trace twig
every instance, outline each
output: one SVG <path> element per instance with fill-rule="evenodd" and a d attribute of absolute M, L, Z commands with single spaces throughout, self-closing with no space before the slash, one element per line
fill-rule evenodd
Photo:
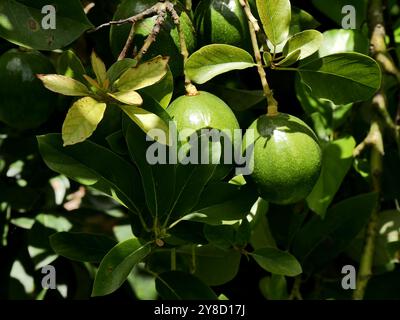
<path fill-rule="evenodd" d="M 118 58 L 118 62 L 119 61 L 125 58 L 128 51 L 133 41 L 133 40 L 135 33 L 135 23 L 132 23 L 131 29 L 126 42 L 123 49 L 122 50 Z"/>
<path fill-rule="evenodd" d="M 252 13 L 251 10 L 250 6 L 248 4 L 247 0 L 241 0 L 240 3 L 242 6 L 244 10 L 249 22 L 252 24 L 255 31 L 255 32 L 259 32 L 260 31 L 260 27 L 257 20 Z"/>
<path fill-rule="evenodd" d="M 256 35 L 257 26 L 255 26 L 253 20 L 254 16 L 251 14 L 251 10 L 249 4 L 247 0 L 239 0 L 247 17 L 250 31 L 251 40 L 256 61 L 257 65 L 257 69 L 259 74 L 263 89 L 265 97 L 267 98 L 268 106 L 268 115 L 276 115 L 278 112 L 278 102 L 274 99 L 272 90 L 270 88 L 267 80 L 265 71 L 263 67 L 263 63 L 261 54 L 257 39 L 257 33 Z"/>
<path fill-rule="evenodd" d="M 178 14 L 174 8 L 172 4 L 167 4 L 166 8 L 170 13 L 172 17 L 173 21 L 177 28 L 179 36 L 181 54 L 183 58 L 183 62 L 184 66 L 185 66 L 187 59 L 188 61 L 189 54 L 185 38 L 184 31 L 182 28 L 182 26 L 179 15 Z M 197 95 L 198 93 L 197 88 L 192 84 L 191 80 L 187 74 L 187 73 L 184 67 L 185 85 L 185 88 L 188 95 Z"/>
<path fill-rule="evenodd" d="M 108 27 L 114 25 L 121 25 L 129 23 L 133 24 L 155 15 L 159 12 L 161 6 L 165 5 L 164 4 L 163 2 L 159 2 L 154 5 L 150 8 L 136 15 L 123 19 L 111 21 L 104 23 L 93 29 L 88 31 L 90 33 L 95 32 L 105 27 Z"/>
<path fill-rule="evenodd" d="M 165 21 L 166 16 L 166 12 L 165 10 L 161 10 L 157 13 L 157 17 L 153 28 L 151 32 L 146 39 L 142 47 L 139 51 L 139 52 L 135 58 L 138 62 L 142 59 L 143 55 L 147 52 L 153 42 L 155 42 L 158 34 L 159 34 L 162 25 Z"/>
<path fill-rule="evenodd" d="M 380 195 L 381 189 L 381 176 L 383 168 L 383 137 L 381 125 L 377 116 L 382 114 L 382 110 L 387 110 L 386 96 L 382 88 L 375 96 L 372 102 L 373 112 L 375 113 L 372 117 L 370 131 L 365 141 L 358 146 L 359 151 L 369 142 L 371 146 L 371 165 L 372 189 Z M 371 215 L 367 228 L 365 238 L 365 243 L 362 254 L 357 279 L 357 285 L 353 295 L 353 300 L 360 300 L 364 298 L 366 289 L 369 281 L 372 275 L 372 268 L 375 250 L 375 244 L 377 232 L 377 223 L 380 206 L 378 202 Z M 368 9 L 369 25 L 369 29 L 371 33 L 371 52 L 375 59 L 387 54 L 387 50 L 385 40 L 385 35 L 383 8 L 383 4 L 382 0 L 369 0 Z M 382 61 L 377 60 L 382 66 Z"/>

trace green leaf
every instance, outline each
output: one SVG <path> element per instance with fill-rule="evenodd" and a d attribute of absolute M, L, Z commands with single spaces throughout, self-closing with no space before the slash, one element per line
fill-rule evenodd
<path fill-rule="evenodd" d="M 69 220 L 62 216 L 43 213 L 36 216 L 35 221 L 32 227 L 28 232 L 28 252 L 36 269 L 39 269 L 44 266 L 52 263 L 58 256 L 52 249 L 49 241 L 49 237 L 56 232 L 68 231 L 73 227 Z"/>
<path fill-rule="evenodd" d="M 216 76 L 232 70 L 240 70 L 255 66 L 253 58 L 247 51 L 230 45 L 220 44 L 212 44 L 203 47 L 190 56 L 185 65 L 185 69 L 189 78 L 193 81 L 199 84 L 203 84 Z"/>
<path fill-rule="evenodd" d="M 106 108 L 106 103 L 101 103 L 90 97 L 84 97 L 75 102 L 69 110 L 62 126 L 62 134 L 64 146 L 71 145 L 84 141 L 91 136 L 102 119 Z"/>
<path fill-rule="evenodd" d="M 37 137 L 40 152 L 46 164 L 51 169 L 68 177 L 84 185 L 88 185 L 112 197 L 132 210 L 138 212 L 143 204 L 143 191 L 136 181 L 140 181 L 140 177 L 135 167 L 109 150 L 105 148 L 87 140 L 79 144 L 66 147 L 62 147 L 62 141 L 61 134 L 49 134 Z"/>
<path fill-rule="evenodd" d="M 367 37 L 360 31 L 356 30 L 344 29 L 332 29 L 334 30 L 329 30 L 323 33 L 323 41 L 320 48 L 318 53 L 320 57 L 324 57 L 332 54 L 346 52 L 358 52 L 363 54 L 368 55 L 369 51 L 369 41 Z"/>
<path fill-rule="evenodd" d="M 81 61 L 77 55 L 72 50 L 68 50 L 63 52 L 59 57 L 57 61 L 57 67 L 56 69 L 58 74 L 68 77 L 68 78 L 72 78 L 85 84 L 85 80 L 83 76 L 86 72 Z"/>
<path fill-rule="evenodd" d="M 160 296 L 165 300 L 216 300 L 218 299 L 216 295 L 209 287 L 196 277 L 187 273 L 179 271 L 169 271 L 158 275 L 156 279 L 156 289 Z"/>
<path fill-rule="evenodd" d="M 298 61 L 301 54 L 301 50 L 299 49 L 295 51 L 290 53 L 283 59 L 277 63 L 274 64 L 277 66 L 289 66 L 297 62 Z"/>
<path fill-rule="evenodd" d="M 229 249 L 234 244 L 235 240 L 235 235 L 236 231 L 234 226 L 230 225 L 220 225 L 214 226 L 208 225 L 204 225 L 204 235 L 208 242 L 216 247 L 223 249 Z"/>
<path fill-rule="evenodd" d="M 353 151 L 356 143 L 353 137 L 349 136 L 331 142 L 324 147 L 323 151 L 322 168 L 320 176 L 310 195 L 307 198 L 307 203 L 311 210 L 324 217 L 327 209 L 332 201 L 342 182 L 353 163 Z"/>
<path fill-rule="evenodd" d="M 106 82 L 108 78 L 107 79 L 106 67 L 103 61 L 98 57 L 94 51 L 93 51 L 91 55 L 91 64 L 94 72 L 96 76 L 97 81 L 103 88 L 103 86 Z"/>
<path fill-rule="evenodd" d="M 257 8 L 264 30 L 269 40 L 275 46 L 285 41 L 289 34 L 289 30 L 291 18 L 291 5 L 289 0 L 256 0 Z"/>
<path fill-rule="evenodd" d="M 320 24 L 312 15 L 305 11 L 296 7 L 292 6 L 291 11 L 291 17 L 290 30 L 289 34 L 292 35 L 302 31 L 312 29 L 316 29 Z"/>
<path fill-rule="evenodd" d="M 293 242 L 293 252 L 298 259 L 302 262 L 303 267 L 309 271 L 316 269 L 323 266 L 332 259 L 333 259 L 346 248 L 351 240 L 355 238 L 362 229 L 367 223 L 372 212 L 377 204 L 378 197 L 376 193 L 369 193 L 356 196 L 345 200 L 328 209 L 324 219 L 316 215 L 306 224 L 301 228 Z"/>
<path fill-rule="evenodd" d="M 159 82 L 148 87 L 142 89 L 143 93 L 144 92 L 155 100 L 165 109 L 166 109 L 171 101 L 173 93 L 174 87 L 174 81 L 172 73 L 169 67 L 167 73 Z"/>
<path fill-rule="evenodd" d="M 68 1 L 60 0 L 53 0 L 50 2 L 46 0 L 37 0 L 33 1 L 27 0 L 2 0 L 0 3 L 0 36 L 15 44 L 40 50 L 55 50 L 66 46 L 71 43 L 87 30 L 94 27 L 87 18 L 79 0 L 73 0 Z M 56 7 L 55 17 L 56 23 L 55 29 L 50 28 L 46 29 L 42 27 L 42 21 L 48 22 L 47 12 L 42 14 L 42 8 L 49 4 Z"/>
<path fill-rule="evenodd" d="M 262 293 L 266 299 L 271 300 L 284 300 L 288 299 L 289 296 L 287 290 L 287 284 L 286 279 L 284 276 L 272 274 L 271 276 L 265 277 L 261 279 L 259 286 Z"/>
<path fill-rule="evenodd" d="M 119 106 L 131 120 L 135 122 L 143 131 L 153 139 L 161 144 L 169 145 L 169 128 L 162 118 L 157 115 L 142 108 L 137 107 L 129 105 L 119 105 Z M 155 129 L 160 130 L 165 134 L 158 135 L 158 132 L 154 132 Z"/>
<path fill-rule="evenodd" d="M 133 162 L 135 163 L 139 170 L 145 194 L 147 206 L 154 217 L 158 216 L 159 218 L 167 213 L 167 211 L 170 207 L 173 200 L 175 180 L 175 165 L 166 163 L 153 165 L 148 162 L 147 155 L 147 149 L 156 142 L 150 141 L 146 141 L 145 133 L 136 125 L 130 121 L 131 120 L 124 118 L 124 137 L 129 150 L 129 154 Z M 163 147 L 166 155 L 169 151 L 166 146 L 159 146 Z"/>
<path fill-rule="evenodd" d="M 224 284 L 235 278 L 239 270 L 241 255 L 237 250 L 224 250 L 211 245 L 205 245 L 195 248 L 195 264 L 194 275 L 198 277 L 207 284 L 211 286 L 216 286 Z M 185 247 L 179 250 L 179 254 L 183 254 L 188 266 L 192 266 L 193 259 L 192 252 L 192 246 L 188 247 Z"/>
<path fill-rule="evenodd" d="M 142 104 L 143 100 L 139 93 L 133 90 L 131 91 L 127 91 L 112 93 L 106 93 L 110 96 L 119 102 L 127 105 L 138 106 Z"/>
<path fill-rule="evenodd" d="M 362 25 L 366 20 L 367 4 L 368 0 L 312 0 L 312 4 L 319 10 L 331 19 L 337 23 L 337 25 L 342 26 L 342 21 L 346 14 L 342 14 L 342 8 L 348 5 L 352 5 L 355 9 L 356 28 L 360 29 Z"/>
<path fill-rule="evenodd" d="M 219 85 L 213 83 L 206 86 L 206 90 L 213 93 L 226 102 L 233 110 L 238 111 L 244 111 L 258 104 L 266 99 L 262 90 L 246 90 L 231 88 Z"/>
<path fill-rule="evenodd" d="M 198 202 L 188 215 L 181 218 L 184 220 L 196 221 L 213 225 L 217 225 L 221 224 L 225 221 L 236 221 L 244 218 L 249 213 L 252 206 L 256 200 L 257 196 L 253 189 L 247 185 L 240 187 L 224 182 L 219 182 L 207 185 L 202 193 Z"/>
<path fill-rule="evenodd" d="M 375 60 L 367 56 L 357 53 L 339 53 L 315 60 L 299 67 L 299 71 L 303 82 L 311 88 L 313 96 L 330 100 L 336 104 L 343 104 L 360 101 L 367 100 L 378 90 L 381 84 L 381 71 L 379 66 Z"/>
<path fill-rule="evenodd" d="M 150 253 L 151 249 L 150 243 L 143 245 L 136 239 L 129 239 L 113 247 L 102 260 L 101 262 L 95 278 L 93 287 L 92 296 L 103 296 L 111 293 L 118 289 L 123 283 L 136 265 L 144 259 Z"/>
<path fill-rule="evenodd" d="M 116 242 L 107 236 L 87 233 L 67 232 L 59 232 L 50 236 L 50 244 L 54 251 L 59 255 L 75 261 L 86 262 L 100 262 L 107 253 L 110 250 L 115 246 Z"/>
<path fill-rule="evenodd" d="M 137 66 L 130 68 L 124 72 L 121 76 L 113 85 L 120 91 L 125 91 L 138 90 L 152 85 L 160 81 L 167 74 L 168 70 L 168 62 L 169 58 L 159 56 L 146 62 L 141 63 Z"/>
<path fill-rule="evenodd" d="M 259 265 L 265 270 L 277 275 L 296 276 L 302 273 L 302 269 L 300 264 L 293 255 L 287 252 L 275 248 L 268 247 L 264 248 L 258 249 L 251 253 L 250 254 Z"/>
<path fill-rule="evenodd" d="M 287 42 L 283 50 L 283 54 L 286 56 L 291 54 L 300 49 L 300 53 L 297 60 L 301 60 L 313 54 L 318 51 L 322 43 L 323 39 L 323 35 L 319 32 L 315 30 L 307 30 L 296 34 L 291 37 Z"/>
<path fill-rule="evenodd" d="M 46 88 L 54 92 L 69 96 L 86 96 L 90 94 L 88 88 L 82 83 L 78 81 L 68 77 L 60 75 L 52 74 L 44 75 L 42 74 L 37 76 L 43 83 Z"/>
<path fill-rule="evenodd" d="M 107 71 L 107 77 L 112 85 L 115 81 L 127 70 L 136 66 L 137 65 L 137 61 L 135 59 L 125 58 L 114 63 Z"/>

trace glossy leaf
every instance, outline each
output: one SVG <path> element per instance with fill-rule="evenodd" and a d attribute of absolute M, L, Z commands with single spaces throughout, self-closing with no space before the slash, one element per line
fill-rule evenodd
<path fill-rule="evenodd" d="M 55 50 L 66 46 L 71 43 L 87 30 L 93 27 L 87 18 L 79 0 L 73 0 L 68 1 L 60 0 L 53 0 L 49 2 L 45 0 L 37 0 L 33 1 L 25 0 L 2 0 L 0 3 L 0 15 L 2 23 L 0 23 L 0 36 L 15 44 L 40 50 Z M 42 28 L 42 22 L 46 25 L 50 22 L 47 16 L 50 13 L 55 14 L 55 28 Z M 52 5 L 55 11 L 47 10 L 43 15 L 42 10 L 47 5 Z"/>
<path fill-rule="evenodd" d="M 110 96 L 119 102 L 125 104 L 134 106 L 138 106 L 142 104 L 143 100 L 139 93 L 133 90 L 131 91 L 127 91 L 112 93 L 108 93 L 109 97 Z"/>
<path fill-rule="evenodd" d="M 335 257 L 346 248 L 351 240 L 355 238 L 362 229 L 367 223 L 369 218 L 377 203 L 378 198 L 376 193 L 369 193 L 356 196 L 345 200 L 328 209 L 324 219 L 319 216 L 315 216 L 306 224 L 301 229 L 294 240 L 293 252 L 298 259 L 302 262 L 303 267 L 310 271 L 317 268 L 321 267 Z"/>
<path fill-rule="evenodd" d="M 296 276 L 302 273 L 302 269 L 301 266 L 294 256 L 287 252 L 274 248 L 267 248 L 256 249 L 254 252 L 250 253 L 251 257 L 264 269 L 272 273 L 277 275 Z"/>
<path fill-rule="evenodd" d="M 253 189 L 248 186 L 239 187 L 225 182 L 220 182 L 218 183 L 210 184 L 204 189 L 198 202 L 194 208 L 190 212 L 187 216 L 183 217 L 184 220 L 197 221 L 213 225 L 217 225 L 223 223 L 223 221 L 236 221 L 244 218 L 249 213 L 252 206 L 256 200 L 257 196 Z"/>
<path fill-rule="evenodd" d="M 148 87 L 142 89 L 143 92 L 150 96 L 155 100 L 165 109 L 166 109 L 171 101 L 173 93 L 174 87 L 174 79 L 171 71 L 169 67 L 168 68 L 167 74 L 157 83 Z"/>
<path fill-rule="evenodd" d="M 140 262 L 150 253 L 151 249 L 150 243 L 143 245 L 136 239 L 129 239 L 113 247 L 102 260 L 101 262 L 95 278 L 93 287 L 92 296 L 101 296 L 109 294 L 118 289 L 123 283 L 136 265 Z"/>
<path fill-rule="evenodd" d="M 60 56 L 57 61 L 57 74 L 66 76 L 67 77 L 72 78 L 83 83 L 86 81 L 83 76 L 86 72 L 84 67 L 81 61 L 77 55 L 72 50 L 68 50 L 63 52 Z"/>
<path fill-rule="evenodd" d="M 289 0 L 256 0 L 257 8 L 264 30 L 270 42 L 275 46 L 285 41 L 289 34 L 289 30 L 291 18 L 291 6 Z"/>
<path fill-rule="evenodd" d="M 344 104 L 352 102 L 367 100 L 378 90 L 381 84 L 381 71 L 379 66 L 376 61 L 369 57 L 358 53 L 339 53 L 315 60 L 299 67 L 299 71 L 303 82 L 311 88 L 313 96 L 330 100 L 337 104 Z M 328 83 L 335 83 L 335 86 L 325 85 Z"/>
<path fill-rule="evenodd" d="M 247 51 L 230 45 L 220 44 L 212 44 L 203 47 L 191 55 L 185 65 L 185 69 L 190 79 L 199 84 L 203 84 L 216 76 L 232 70 L 240 70 L 255 66 L 253 58 Z"/>
<path fill-rule="evenodd" d="M 198 277 L 207 284 L 211 286 L 215 286 L 224 284 L 235 278 L 239 270 L 241 255 L 237 250 L 224 250 L 211 245 L 206 245 L 195 248 L 195 262 L 194 275 Z M 189 267 L 193 268 L 192 263 L 192 247 L 186 247 L 178 251 L 183 254 Z"/>
<path fill-rule="evenodd" d="M 71 232 L 60 232 L 53 234 L 50 238 L 50 244 L 54 251 L 59 255 L 75 261 L 86 262 L 100 262 L 107 253 L 110 250 L 115 246 L 116 242 L 107 236 L 95 234 Z"/>
<path fill-rule="evenodd" d="M 275 64 L 276 66 L 280 66 L 284 67 L 285 66 L 289 66 L 295 63 L 300 59 L 301 51 L 300 49 L 290 53 L 283 59 Z"/>
<path fill-rule="evenodd" d="M 106 108 L 106 103 L 101 103 L 90 97 L 84 97 L 75 102 L 69 110 L 62 126 L 62 134 L 64 146 L 72 145 L 84 141 L 91 136 L 102 119 Z"/>
<path fill-rule="evenodd" d="M 119 107 L 124 111 L 126 115 L 140 127 L 145 133 L 158 142 L 162 144 L 169 145 L 169 128 L 162 118 L 157 115 L 142 108 L 137 107 L 129 105 L 120 105 Z M 165 133 L 164 135 L 158 135 L 158 133 L 153 130 L 158 129 Z"/>
<path fill-rule="evenodd" d="M 262 293 L 266 299 L 271 300 L 284 300 L 288 299 L 289 295 L 287 291 L 287 282 L 285 277 L 284 276 L 272 274 L 271 276 L 265 277 L 261 280 L 259 285 Z"/>
<path fill-rule="evenodd" d="M 107 79 L 106 67 L 103 61 L 98 57 L 94 51 L 93 51 L 91 55 L 91 64 L 94 72 L 96 76 L 97 81 L 103 88 L 103 84 L 106 83 Z"/>
<path fill-rule="evenodd" d="M 323 33 L 323 41 L 320 48 L 318 52 L 319 57 L 324 57 L 332 54 L 344 52 L 357 52 L 368 55 L 369 53 L 369 40 L 364 34 L 357 30 L 333 29 L 334 30 L 329 30 Z"/>
<path fill-rule="evenodd" d="M 107 77 L 109 80 L 112 85 L 126 70 L 127 70 L 136 66 L 138 62 L 134 59 L 126 58 L 115 62 L 107 71 Z"/>
<path fill-rule="evenodd" d="M 165 300 L 216 300 L 218 299 L 214 292 L 205 284 L 200 280 L 196 277 L 188 273 L 183 272 L 179 271 L 169 271 L 158 275 L 156 279 L 156 287 L 157 291 L 161 297 Z"/>
<path fill-rule="evenodd" d="M 324 216 L 328 207 L 332 201 L 342 182 L 353 163 L 353 151 L 356 144 L 354 138 L 350 136 L 330 142 L 323 150 L 322 168 L 320 176 L 310 195 L 307 198 L 307 203 L 310 209 L 322 216 Z"/>
<path fill-rule="evenodd" d="M 152 141 L 146 141 L 146 137 L 145 135 L 138 126 L 128 119 L 124 120 L 124 138 L 129 151 L 129 155 L 138 168 L 140 173 L 146 199 L 147 206 L 153 217 L 161 217 L 166 214 L 174 198 L 175 172 L 176 166 L 173 164 L 168 164 L 166 163 L 155 165 L 150 164 L 147 157 L 147 151 L 151 145 L 156 143 Z M 165 153 L 169 152 L 166 146 L 161 146 L 165 148 Z"/>
<path fill-rule="evenodd" d="M 167 74 L 168 70 L 167 66 L 168 62 L 168 58 L 159 56 L 146 62 L 144 62 L 132 68 L 130 68 L 124 72 L 114 85 L 120 91 L 125 91 L 138 90 L 152 85 L 160 81 Z"/>
<path fill-rule="evenodd" d="M 85 85 L 78 81 L 68 77 L 60 75 L 52 74 L 46 75 L 38 75 L 38 77 L 43 83 L 46 88 L 54 92 L 62 94 L 68 96 L 86 96 L 90 94 L 89 90 Z"/>
<path fill-rule="evenodd" d="M 299 57 L 298 55 L 298 60 L 301 60 L 313 54 L 318 51 L 322 43 L 323 39 L 323 35 L 319 32 L 315 30 L 307 30 L 296 34 L 291 37 L 287 42 L 283 50 L 283 54 L 286 56 L 291 54 L 300 49 Z"/>
<path fill-rule="evenodd" d="M 213 83 L 214 84 L 206 85 L 206 90 L 213 93 L 226 102 L 233 110 L 238 111 L 244 111 L 258 104 L 266 99 L 262 90 L 247 90 L 237 89 L 221 86 Z"/>
<path fill-rule="evenodd" d="M 355 11 L 354 10 L 355 16 L 356 28 L 359 29 L 366 20 L 367 4 L 368 0 L 312 0 L 313 5 L 332 20 L 337 23 L 337 25 L 342 27 L 343 20 L 348 13 L 349 12 L 342 13 L 343 8 L 348 5 L 354 7 Z"/>
<path fill-rule="evenodd" d="M 84 185 L 88 185 L 112 197 L 132 210 L 137 211 L 143 202 L 143 192 L 136 182 L 141 180 L 135 167 L 107 149 L 87 140 L 79 144 L 66 147 L 62 146 L 61 134 L 49 134 L 37 137 L 39 144 L 39 150 L 46 164 L 51 169 L 68 177 Z"/>

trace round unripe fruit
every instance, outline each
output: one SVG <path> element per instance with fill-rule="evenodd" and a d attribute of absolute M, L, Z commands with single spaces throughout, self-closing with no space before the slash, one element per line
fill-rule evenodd
<path fill-rule="evenodd" d="M 0 57 L 0 95 L 1 99 L 0 106 L 0 120 L 11 127 L 23 130 L 35 128 L 44 123 L 50 116 L 54 108 L 56 100 L 56 95 L 45 88 L 36 76 L 38 74 L 46 74 L 55 72 L 52 64 L 47 58 L 38 52 L 23 52 L 12 48 Z"/>
<path fill-rule="evenodd" d="M 180 41 L 177 29 L 169 15 L 163 24 L 155 42 L 151 45 L 149 49 L 143 57 L 143 60 L 147 60 L 159 55 L 170 56 L 169 65 L 174 76 L 180 75 L 183 70 L 183 59 L 180 50 Z M 138 14 L 158 3 L 160 0 L 125 0 L 120 3 L 114 15 L 113 20 L 117 20 L 127 18 Z M 110 29 L 110 44 L 113 55 L 117 58 L 124 46 L 128 37 L 131 27 L 131 23 L 118 26 L 112 26 Z M 183 11 L 183 7 L 179 2 L 174 7 L 180 16 L 180 21 L 184 34 L 187 47 L 189 52 L 194 51 L 196 44 L 195 28 L 189 16 Z M 133 42 L 137 50 L 140 50 L 145 40 L 150 33 L 154 25 L 155 17 L 151 17 L 135 24 L 135 36 Z"/>
<path fill-rule="evenodd" d="M 239 125 L 234 114 L 228 105 L 222 100 L 209 92 L 199 91 L 197 95 L 187 95 L 179 97 L 171 103 L 167 110 L 170 115 L 177 123 L 177 130 L 188 129 L 192 129 L 196 131 L 203 128 L 212 128 L 220 130 L 227 129 L 231 130 L 238 129 Z"/>
<path fill-rule="evenodd" d="M 284 113 L 280 113 L 274 116 L 263 115 L 253 122 L 245 134 L 243 148 L 249 152 L 254 142 L 254 149 L 251 155 L 253 161 L 251 177 L 256 184 L 261 197 L 270 202 L 280 204 L 291 204 L 306 198 L 311 191 L 319 176 L 321 167 L 321 150 L 317 138 L 311 128 L 298 118 Z M 251 133 L 255 134 L 251 138 Z"/>
<path fill-rule="evenodd" d="M 200 45 L 204 45 L 212 43 L 217 43 L 233 45 L 247 49 L 251 48 L 250 41 L 247 16 L 246 18 L 239 0 L 202 0 L 197 7 L 195 14 L 195 22 L 198 35 L 198 41 Z"/>
<path fill-rule="evenodd" d="M 216 96 L 207 92 L 199 91 L 197 95 L 187 95 L 177 98 L 167 109 L 167 111 L 171 117 L 176 123 L 178 132 L 182 132 L 183 130 L 187 130 L 187 133 L 184 138 L 188 138 L 194 132 L 204 129 L 216 129 L 220 131 L 224 130 L 229 132 L 234 142 L 224 139 L 223 142 L 229 142 L 231 147 L 240 148 L 240 141 L 234 140 L 234 130 L 240 128 L 237 120 L 234 114 L 228 105 L 222 100 Z M 214 178 L 218 179 L 223 177 L 228 173 L 232 166 L 230 165 L 223 165 L 224 159 L 221 159 L 221 164 L 217 168 Z M 225 146 L 221 144 L 222 154 Z M 232 150 L 232 156 L 234 151 Z"/>

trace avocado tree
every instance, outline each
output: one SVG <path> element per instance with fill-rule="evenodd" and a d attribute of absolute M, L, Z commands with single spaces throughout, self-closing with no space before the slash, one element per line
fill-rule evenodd
<path fill-rule="evenodd" d="M 0 267 L 1 299 L 87 299 L 91 297 L 138 299 L 330 299 L 399 298 L 400 174 L 400 5 L 394 0 L 314 0 L 309 2 L 282 0 L 176 0 L 52 1 L 52 6 L 43 1 L 2 0 L 0 4 L 0 229 L 2 237 L 0 252 L 5 261 Z M 393 290 L 380 290 L 389 284 Z"/>

